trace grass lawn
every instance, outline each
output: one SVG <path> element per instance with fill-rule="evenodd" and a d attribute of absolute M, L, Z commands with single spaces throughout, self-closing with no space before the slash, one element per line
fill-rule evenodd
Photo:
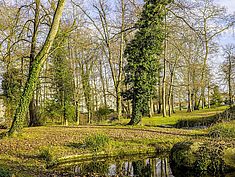
<path fill-rule="evenodd" d="M 103 134 L 110 139 L 109 145 L 102 149 L 105 153 L 110 154 L 114 153 L 119 154 L 137 153 L 140 151 L 145 152 L 154 151 L 156 145 L 165 150 L 169 150 L 177 142 L 187 140 L 196 139 L 201 140 L 201 137 L 192 136 L 196 133 L 194 131 L 161 129 L 162 128 L 146 129 L 135 127 L 117 127 L 97 126 L 89 127 L 91 126 L 77 127 L 67 127 L 56 126 L 52 127 L 45 127 L 25 128 L 20 136 L 9 138 L 0 139 L 0 166 L 15 172 L 19 176 L 36 176 L 40 172 L 41 176 L 47 176 L 48 171 L 46 168 L 49 160 L 53 160 L 64 157 L 74 155 L 80 155 L 91 154 L 93 153 L 92 149 L 86 148 L 80 148 L 73 145 L 79 144 L 84 144 L 84 141 L 88 136 L 96 134 Z"/>
<path fill-rule="evenodd" d="M 221 139 L 210 137 L 207 134 L 214 129 L 213 128 L 200 130 L 190 130 L 171 128 L 164 128 L 156 127 L 157 125 L 168 124 L 174 125 L 179 120 L 205 117 L 210 116 L 222 111 L 227 107 L 219 107 L 221 108 L 207 109 L 188 113 L 184 111 L 178 112 L 171 117 L 164 118 L 160 115 L 152 118 L 144 118 L 142 123 L 147 126 L 125 126 L 121 125 L 103 126 L 102 125 L 65 127 L 61 126 L 47 126 L 28 128 L 23 129 L 22 134 L 14 137 L 0 139 L 0 174 L 2 168 L 12 171 L 18 176 L 39 176 L 47 176 L 51 171 L 45 167 L 49 164 L 63 160 L 65 160 L 64 157 L 73 156 L 86 158 L 89 155 L 103 153 L 108 155 L 136 153 L 140 152 L 145 153 L 151 151 L 169 151 L 175 143 L 183 141 L 215 142 L 218 143 L 229 144 L 229 146 L 235 147 L 233 132 L 231 137 Z M 104 139 L 108 139 L 108 143 L 104 145 L 100 145 L 101 149 L 97 150 L 92 149 L 96 144 L 91 136 L 101 135 L 101 138 L 97 141 L 107 141 Z M 129 122 L 128 118 L 121 121 L 122 124 Z M 90 146 L 85 142 L 90 141 Z M 232 128 L 229 123 L 227 127 Z"/>
<path fill-rule="evenodd" d="M 156 115 L 151 118 L 147 117 L 144 117 L 142 120 L 142 125 L 149 126 L 169 125 L 174 125 L 178 122 L 177 121 L 181 120 L 198 119 L 215 115 L 216 114 L 222 112 L 229 107 L 227 106 L 222 106 L 220 107 L 212 108 L 208 109 L 204 109 L 198 110 L 191 112 L 190 113 L 185 110 L 179 111 L 177 109 L 176 113 L 172 114 L 172 116 L 171 117 L 167 116 L 168 117 L 164 117 L 161 115 Z M 119 124 L 124 125 L 128 123 L 129 121 L 129 119 L 122 119 L 122 120 L 114 122 L 114 124 Z"/>

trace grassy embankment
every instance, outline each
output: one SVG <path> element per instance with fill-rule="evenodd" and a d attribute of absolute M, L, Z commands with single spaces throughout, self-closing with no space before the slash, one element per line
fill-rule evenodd
<path fill-rule="evenodd" d="M 75 127 L 49 126 L 30 128 L 25 128 L 20 136 L 9 138 L 0 139 L 0 164 L 1 168 L 13 170 L 17 174 L 23 174 L 24 177 L 27 173 L 31 176 L 38 174 L 45 175 L 46 176 L 49 170 L 45 168 L 51 164 L 58 162 L 63 162 L 67 160 L 65 157 L 72 156 L 76 159 L 90 157 L 95 154 L 105 155 L 103 154 L 114 155 L 120 154 L 123 155 L 131 153 L 141 153 L 151 152 L 156 150 L 161 151 L 169 151 L 175 143 L 183 141 L 196 141 L 201 142 L 208 141 L 219 143 L 229 144 L 235 147 L 234 138 L 235 122 L 225 123 L 216 125 L 208 129 L 198 130 L 190 130 L 171 128 L 165 128 L 155 127 L 155 126 L 168 124 L 172 125 L 176 124 L 178 120 L 187 119 L 199 119 L 217 114 L 225 109 L 225 107 L 220 107 L 220 108 L 200 110 L 192 113 L 178 112 L 171 117 L 162 118 L 160 115 L 152 118 L 144 118 L 141 124 L 147 126 L 123 126 L 128 120 L 124 119 L 119 122 L 115 122 L 116 126 L 83 126 Z M 224 138 L 214 138 L 209 136 L 209 133 L 215 130 L 224 130 L 220 136 Z"/>

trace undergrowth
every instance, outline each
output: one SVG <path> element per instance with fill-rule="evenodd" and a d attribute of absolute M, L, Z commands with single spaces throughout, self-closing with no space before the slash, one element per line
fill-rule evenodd
<path fill-rule="evenodd" d="M 233 122 L 220 123 L 215 125 L 210 128 L 209 129 L 209 135 L 212 137 L 217 138 L 215 137 L 220 138 L 235 138 L 235 121 L 231 121 Z"/>
<path fill-rule="evenodd" d="M 88 148 L 95 152 L 96 152 L 105 148 L 107 144 L 108 145 L 110 143 L 110 139 L 107 135 L 101 134 L 94 134 L 96 135 L 91 135 L 86 137 L 84 141 L 84 143 L 86 146 Z"/>

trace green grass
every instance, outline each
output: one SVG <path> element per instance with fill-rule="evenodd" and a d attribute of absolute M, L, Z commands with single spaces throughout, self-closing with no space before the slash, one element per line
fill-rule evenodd
<path fill-rule="evenodd" d="M 83 157 L 94 153 L 94 148 L 101 147 L 96 149 L 97 153 L 104 152 L 108 154 L 124 154 L 140 152 L 148 152 L 148 150 L 157 150 L 161 151 L 166 150 L 170 150 L 175 143 L 185 141 L 195 141 L 200 142 L 216 140 L 207 136 L 209 132 L 215 129 L 226 130 L 223 136 L 228 136 L 231 138 L 221 139 L 215 139 L 218 141 L 222 141 L 229 144 L 234 136 L 234 127 L 232 127 L 230 123 L 219 124 L 208 130 L 190 130 L 171 128 L 161 128 L 155 126 L 162 125 L 174 125 L 180 120 L 202 119 L 202 117 L 210 117 L 226 109 L 228 107 L 218 107 L 220 108 L 205 109 L 188 113 L 184 110 L 182 111 L 178 111 L 170 117 L 163 118 L 161 115 L 157 115 L 152 118 L 143 118 L 142 124 L 146 126 L 122 126 L 130 120 L 126 119 L 123 119 L 119 122 L 115 122 L 107 125 L 114 125 L 112 126 L 76 126 L 72 127 L 56 126 L 45 126 L 41 127 L 25 128 L 20 136 L 0 139 L 0 166 L 4 165 L 11 171 L 17 172 L 16 174 L 24 173 L 26 174 L 17 176 L 25 176 L 29 171 L 29 176 L 37 176 L 37 174 L 47 174 L 46 166 L 48 162 L 65 157 L 77 155 Z M 228 135 L 227 129 L 230 131 Z M 233 126 L 235 123 L 233 120 Z"/>
<path fill-rule="evenodd" d="M 94 152 L 96 152 L 102 149 L 106 149 L 104 148 L 109 144 L 110 140 L 108 136 L 103 134 L 97 134 L 93 135 L 90 135 L 86 137 L 84 141 L 85 147 L 86 147 L 90 149 Z"/>
<path fill-rule="evenodd" d="M 228 106 L 222 106 L 220 107 L 212 108 L 208 109 L 204 109 L 198 110 L 191 112 L 190 113 L 185 110 L 180 111 L 176 111 L 176 113 L 172 114 L 172 116 L 171 117 L 167 116 L 168 117 L 164 117 L 161 115 L 156 115 L 151 118 L 145 117 L 143 117 L 142 121 L 142 125 L 148 126 L 152 126 L 169 125 L 175 125 L 178 121 L 182 120 L 199 119 L 206 117 L 209 117 L 224 111 L 224 110 L 228 108 Z M 129 119 L 121 119 L 123 120 L 113 122 L 113 125 L 115 125 L 119 124 L 124 125 L 128 123 L 129 121 Z"/>
<path fill-rule="evenodd" d="M 49 162 L 64 157 L 76 155 L 84 156 L 87 154 L 94 154 L 94 150 L 90 146 L 83 148 L 76 147 L 70 145 L 75 143 L 80 144 L 88 143 L 99 144 L 106 144 L 105 148 L 97 149 L 98 153 L 102 151 L 108 154 L 125 154 L 141 152 L 146 152 L 149 150 L 154 150 L 157 143 L 160 148 L 169 150 L 175 142 L 190 140 L 192 132 L 188 132 L 174 129 L 174 134 L 170 134 L 172 130 L 165 130 L 161 133 L 161 128 L 154 128 L 154 130 L 135 127 L 124 127 L 118 126 L 114 127 L 112 126 L 88 127 L 90 126 L 82 127 L 63 127 L 59 126 L 49 127 L 41 127 L 25 128 L 20 136 L 9 138 L 0 139 L 0 166 L 6 165 L 10 171 L 12 171 L 19 176 L 25 176 L 26 173 L 30 176 L 38 176 L 36 174 L 47 173 L 46 167 Z M 111 141 L 107 144 L 107 139 Z M 168 131 L 168 134 L 163 133 Z M 103 135 L 97 137 L 96 135 Z"/>
<path fill-rule="evenodd" d="M 228 122 L 220 123 L 215 125 L 210 128 L 209 129 L 209 135 L 216 137 L 223 138 L 235 138 L 235 121 L 230 121 L 232 122 Z"/>

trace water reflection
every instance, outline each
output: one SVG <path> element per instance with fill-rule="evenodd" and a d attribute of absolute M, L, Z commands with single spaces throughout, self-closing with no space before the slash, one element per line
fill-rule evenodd
<path fill-rule="evenodd" d="M 96 160 L 89 162 L 78 163 L 78 164 L 67 167 L 60 167 L 58 172 L 56 176 L 78 176 L 76 177 L 85 176 L 100 176 L 123 177 L 174 177 L 168 163 L 168 158 L 150 157 L 148 157 L 144 156 L 146 157 L 141 157 L 117 159 L 106 159 Z"/>
<path fill-rule="evenodd" d="M 170 166 L 168 157 L 167 155 L 157 156 L 151 155 L 153 156 L 138 156 L 118 157 L 110 159 L 109 158 L 99 159 L 93 159 L 92 161 L 80 162 L 74 162 L 71 164 L 65 164 L 54 168 L 52 177 L 112 177 L 183 177 L 181 176 L 188 177 L 230 177 L 234 177 L 235 173 L 225 174 L 218 174 L 214 175 L 202 174 L 196 173 L 192 171 L 188 171 L 185 169 L 178 169 L 174 167 Z"/>

